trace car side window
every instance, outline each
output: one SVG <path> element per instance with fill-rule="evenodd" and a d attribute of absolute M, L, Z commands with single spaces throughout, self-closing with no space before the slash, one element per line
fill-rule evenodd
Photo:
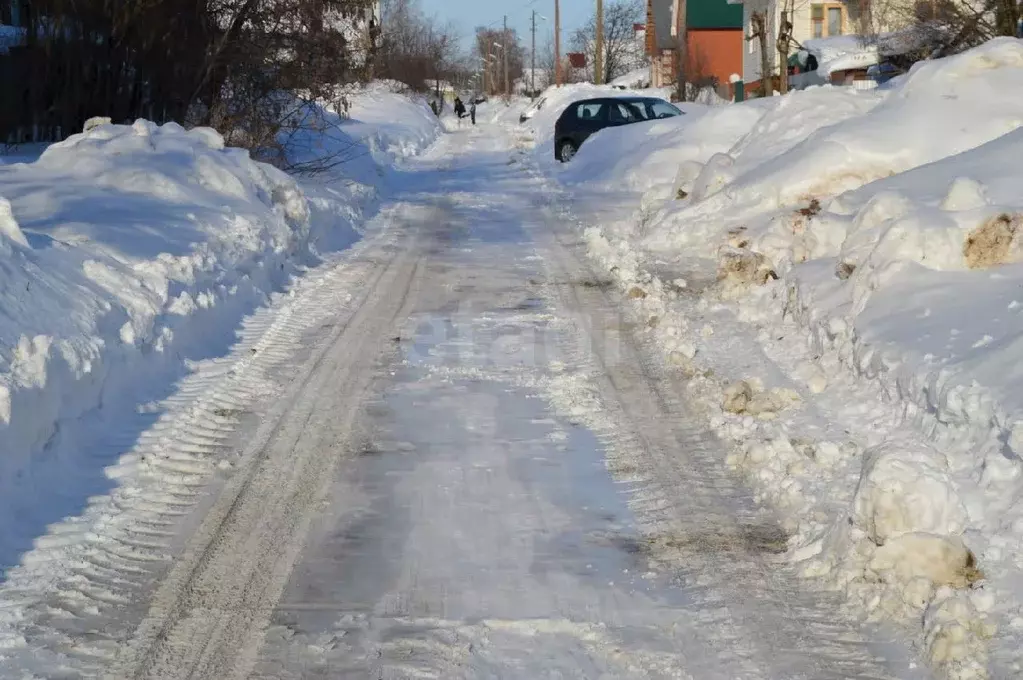
<path fill-rule="evenodd" d="M 610 122 L 615 123 L 629 123 L 638 121 L 643 119 L 628 105 L 620 102 L 616 102 L 611 106 L 610 113 Z"/>
<path fill-rule="evenodd" d="M 590 103 L 588 104 L 581 104 L 576 107 L 576 115 L 578 119 L 588 122 L 602 120 L 604 104 L 600 103 Z"/>

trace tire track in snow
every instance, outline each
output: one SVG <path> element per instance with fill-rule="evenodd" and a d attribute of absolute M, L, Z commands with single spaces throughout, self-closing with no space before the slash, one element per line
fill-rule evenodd
<path fill-rule="evenodd" d="M 119 486 L 107 496 L 94 498 L 80 516 L 50 527 L 0 590 L 0 674 L 30 669 L 48 676 L 59 667 L 62 677 L 96 677 L 112 662 L 145 612 L 138 607 L 181 547 L 181 538 L 209 505 L 210 485 L 241 461 L 235 450 L 253 411 L 291 379 L 289 368 L 303 346 L 322 344 L 325 333 L 351 318 L 373 291 L 365 282 L 374 274 L 382 275 L 398 253 L 393 247 L 400 215 L 390 208 L 373 220 L 383 225 L 378 234 L 311 272 L 290 291 L 243 321 L 239 341 L 229 355 L 194 364 L 194 373 L 181 381 L 174 395 L 148 408 L 164 412 L 134 443 L 114 434 L 108 446 L 128 450 L 107 473 Z M 98 451 L 92 460 L 106 461 L 110 454 Z M 346 291 L 362 292 L 355 301 Z"/>
<path fill-rule="evenodd" d="M 268 618 L 281 592 L 303 542 L 308 525 L 337 462 L 351 451 L 351 429 L 360 399 L 371 379 L 373 359 L 381 349 L 380 340 L 404 311 L 421 269 L 414 244 L 400 249 L 366 286 L 366 298 L 349 320 L 334 331 L 264 423 L 243 457 L 243 469 L 229 483 L 154 596 L 148 616 L 107 678 L 243 678 L 253 661 Z"/>
<path fill-rule="evenodd" d="M 638 342 L 619 311 L 619 305 L 591 267 L 573 252 L 584 246 L 551 228 L 535 230 L 550 272 L 552 306 L 568 312 L 580 340 L 565 349 L 573 368 L 581 367 L 585 379 L 562 392 L 556 385 L 550 393 L 555 405 L 578 410 L 579 401 L 589 402 L 584 420 L 607 443 L 609 470 L 632 485 L 630 504 L 648 534 L 647 543 L 629 548 L 676 572 L 681 588 L 698 603 L 708 647 L 722 649 L 722 658 L 694 662 L 710 664 L 708 673 L 729 656 L 743 677 L 788 679 L 795 678 L 871 679 L 917 677 L 919 671 L 906 674 L 914 665 L 902 658 L 886 660 L 882 649 L 866 640 L 859 623 L 844 615 L 838 596 L 819 590 L 813 581 L 799 578 L 777 553 L 783 552 L 785 535 L 755 504 L 741 481 L 726 468 L 724 447 L 684 403 L 684 385 L 654 358 L 658 355 Z M 547 225 L 575 224 L 568 211 L 552 208 L 559 198 L 545 185 L 548 195 L 538 201 L 541 209 L 561 213 L 546 220 Z M 534 172 L 534 180 L 543 187 L 545 181 Z M 698 678 L 700 668 L 686 668 Z"/>

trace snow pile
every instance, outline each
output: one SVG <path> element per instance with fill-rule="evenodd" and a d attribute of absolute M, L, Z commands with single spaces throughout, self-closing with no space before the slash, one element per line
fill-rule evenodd
<path fill-rule="evenodd" d="M 650 83 L 651 69 L 648 67 L 644 67 L 632 71 L 616 78 L 611 82 L 611 86 L 627 88 L 642 88 L 649 87 Z"/>
<path fill-rule="evenodd" d="M 315 229 L 311 246 L 314 252 L 341 250 L 351 244 L 359 235 L 343 225 L 361 225 L 364 210 L 384 186 L 396 163 L 405 157 L 419 154 L 443 133 L 442 126 L 423 97 L 401 93 L 405 86 L 391 82 L 381 81 L 346 91 L 342 101 L 346 108 L 327 103 L 300 107 L 294 130 L 281 133 L 280 143 L 286 150 L 286 161 L 302 178 L 302 187 L 310 206 L 313 224 L 331 225 L 328 229 Z"/>
<path fill-rule="evenodd" d="M 1023 673 L 1023 587 L 1023 400 L 1018 389 L 1023 363 L 1023 260 L 1019 157 L 1023 150 L 1023 101 L 1013 95 L 1023 84 L 1023 41 L 999 38 L 962 55 L 919 64 L 889 90 L 862 92 L 826 86 L 772 99 L 740 122 L 735 106 L 709 111 L 695 123 L 713 130 L 715 119 L 748 131 L 727 149 L 707 155 L 679 141 L 684 128 L 658 136 L 666 146 L 653 153 L 623 154 L 613 171 L 620 183 L 648 193 L 641 226 L 605 223 L 586 232 L 591 254 L 618 279 L 624 291 L 640 285 L 646 295 L 626 298 L 636 320 L 645 322 L 673 363 L 691 377 L 690 388 L 721 436 L 736 446 L 731 462 L 748 474 L 761 499 L 782 511 L 792 535 L 791 554 L 811 575 L 823 576 L 874 616 L 922 623 L 922 649 L 944 678 L 1012 677 Z M 644 164 L 663 165 L 677 143 L 674 191 L 634 181 Z M 800 401 L 782 399 L 791 389 Z M 607 186 L 615 176 L 598 177 Z"/>
<path fill-rule="evenodd" d="M 26 31 L 24 28 L 5 25 L 0 25 L 0 55 L 7 54 L 11 48 L 21 43 L 26 38 Z"/>
<path fill-rule="evenodd" d="M 254 163 L 245 151 L 224 148 L 221 136 L 209 129 L 186 130 L 175 124 L 160 126 L 141 120 L 130 126 L 102 124 L 48 148 L 35 163 L 0 167 L 0 253 L 4 296 L 0 312 L 0 434 L 2 497 L 10 503 L 36 491 L 23 478 L 46 479 L 44 468 L 57 462 L 35 456 L 59 434 L 61 420 L 81 418 L 149 370 L 144 364 L 175 361 L 177 352 L 208 331 L 194 320 L 210 321 L 212 310 L 223 306 L 236 316 L 239 307 L 252 307 L 266 291 L 284 284 L 287 263 L 304 252 L 310 233 L 309 209 L 296 181 L 271 166 Z"/>
<path fill-rule="evenodd" d="M 715 155 L 726 152 L 739 140 L 762 115 L 762 104 L 752 103 L 719 109 L 695 104 L 679 104 L 685 115 L 679 117 L 635 124 L 601 131 L 579 149 L 579 154 L 563 169 L 563 181 L 570 183 L 590 182 L 620 186 L 623 181 L 628 189 L 647 192 L 661 199 L 677 196 L 678 186 L 688 181 L 688 175 L 696 172 Z"/>
<path fill-rule="evenodd" d="M 356 145 L 359 162 L 338 167 L 346 181 L 323 175 L 299 183 L 271 165 L 254 162 L 246 151 L 227 147 L 214 130 L 138 121 L 131 125 L 113 125 L 103 119 L 90 120 L 86 131 L 47 148 L 35 162 L 0 165 L 0 446 L 0 528 L 0 566 L 11 566 L 48 523 L 78 512 L 89 496 L 107 491 L 113 482 L 104 478 L 102 456 L 74 445 L 64 433 L 95 415 L 134 411 L 141 394 L 164 396 L 192 361 L 219 356 L 233 344 L 238 323 L 327 250 L 351 245 L 388 167 L 397 157 L 422 148 L 440 132 L 436 123 L 421 115 L 419 104 L 375 92 L 354 102 L 351 120 L 340 122 L 342 131 L 322 143 Z"/>
<path fill-rule="evenodd" d="M 387 166 L 399 157 L 417 155 L 436 140 L 440 132 L 438 122 L 425 99 L 396 93 L 384 83 L 373 83 L 363 88 L 352 97 L 347 119 L 341 126 L 345 133 L 367 148 L 379 165 Z"/>
<path fill-rule="evenodd" d="M 374 82 L 364 86 L 352 86 L 337 94 L 337 102 L 300 106 L 292 127 L 281 134 L 279 142 L 286 151 L 288 164 L 300 172 L 309 169 L 316 173 L 326 167 L 331 182 L 343 177 L 365 182 L 378 173 L 378 169 L 390 166 L 396 159 L 417 154 L 438 138 L 441 131 L 439 122 L 424 98 L 396 92 L 394 83 Z"/>
<path fill-rule="evenodd" d="M 652 247 L 678 248 L 683 245 L 715 248 L 724 233 L 741 223 L 751 238 L 799 229 L 797 211 L 812 211 L 836 196 L 887 177 L 972 149 L 1017 128 L 1023 120 L 1023 103 L 1011 93 L 1023 84 L 1023 47 L 1015 40 L 995 41 L 975 51 L 946 60 L 919 64 L 890 95 L 826 88 L 794 93 L 771 111 L 730 152 L 710 161 L 693 181 L 695 192 L 666 217 L 653 236 Z M 824 240 L 820 254 L 844 238 L 845 224 L 831 219 L 818 233 Z M 829 213 L 847 214 L 840 200 Z M 926 120 L 928 125 L 906 125 L 908 120 Z"/>

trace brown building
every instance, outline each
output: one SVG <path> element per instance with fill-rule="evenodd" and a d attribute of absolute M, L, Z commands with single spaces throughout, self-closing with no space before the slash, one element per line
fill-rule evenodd
<path fill-rule="evenodd" d="M 744 37 L 742 23 L 742 5 L 729 4 L 726 0 L 696 0 L 686 3 L 686 27 L 681 25 L 681 4 L 687 0 L 647 0 L 646 50 L 651 62 L 651 85 L 661 87 L 675 83 L 679 56 L 680 37 L 685 30 L 687 51 L 685 66 L 688 81 L 698 85 L 713 85 L 725 92 L 732 74 L 742 74 Z"/>

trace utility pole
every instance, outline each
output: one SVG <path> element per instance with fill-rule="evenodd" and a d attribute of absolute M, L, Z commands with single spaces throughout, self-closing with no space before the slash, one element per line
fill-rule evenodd
<path fill-rule="evenodd" d="M 677 52 L 676 56 L 677 64 L 676 82 L 680 101 L 688 101 L 689 83 L 691 79 L 688 46 L 688 17 L 687 13 L 688 5 L 687 0 L 676 0 L 677 12 L 675 30 L 677 34 Z"/>
<path fill-rule="evenodd" d="M 554 0 L 555 4 L 555 66 L 556 84 L 559 88 L 562 84 L 561 52 L 560 45 L 560 0 Z"/>
<path fill-rule="evenodd" d="M 533 9 L 532 14 L 531 32 L 532 30 L 532 42 L 530 82 L 530 95 L 531 99 L 535 99 L 536 94 L 535 81 L 536 59 L 536 18 L 537 12 Z"/>
<path fill-rule="evenodd" d="M 603 84 L 603 61 L 604 39 L 604 23 L 603 0 L 597 0 L 596 7 L 596 34 L 595 57 L 594 61 L 595 77 L 594 82 L 598 85 Z"/>
<path fill-rule="evenodd" d="M 506 100 L 510 97 L 509 68 L 508 59 L 508 54 L 510 43 L 507 25 L 507 17 L 505 14 L 504 18 L 503 47 L 505 96 Z"/>

